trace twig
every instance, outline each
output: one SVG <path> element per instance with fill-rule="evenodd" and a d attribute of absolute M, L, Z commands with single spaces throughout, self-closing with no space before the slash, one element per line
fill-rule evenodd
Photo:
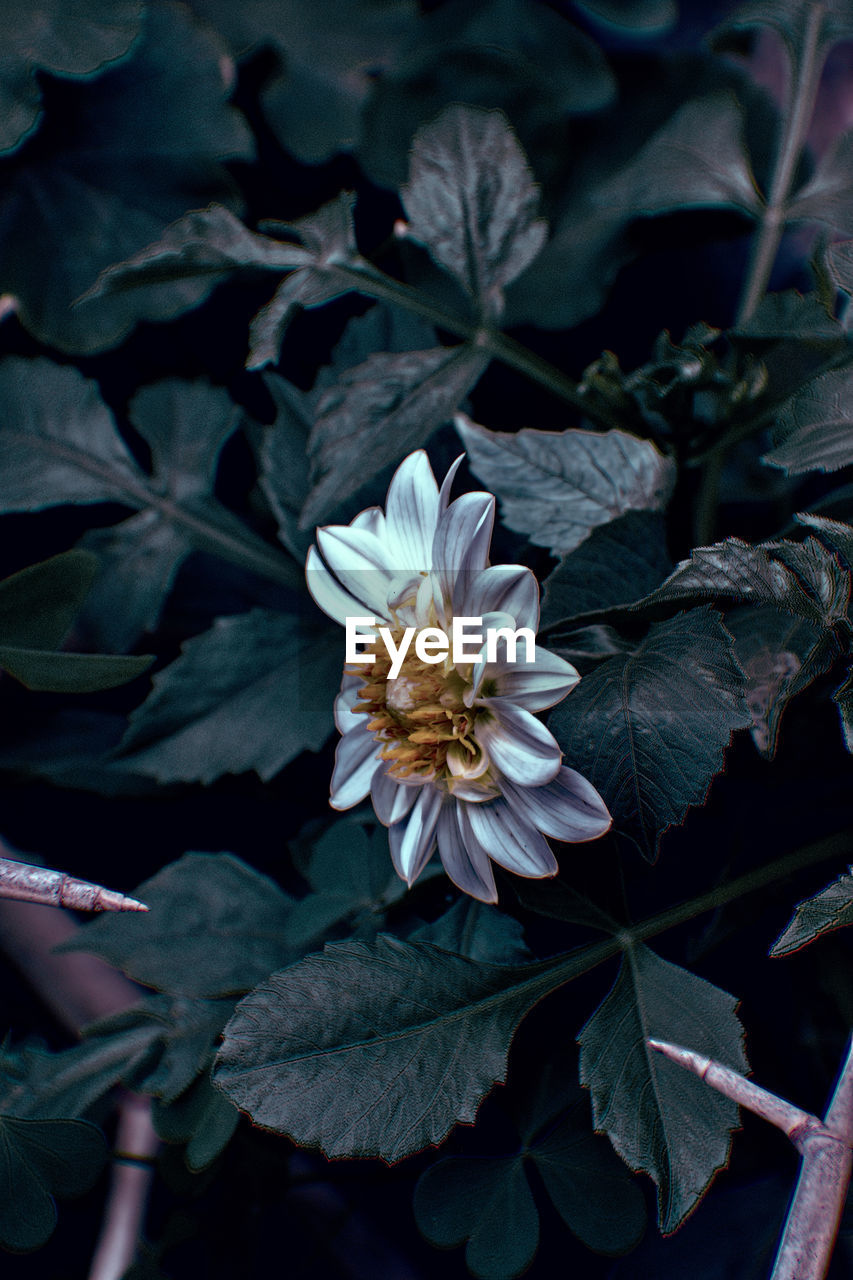
<path fill-rule="evenodd" d="M 72 877 L 64 873 L 6 858 L 0 858 L 0 897 L 88 911 L 147 911 L 148 907 L 139 900 L 88 881 Z"/>
<path fill-rule="evenodd" d="M 647 1045 L 694 1073 L 717 1090 L 782 1129 L 802 1154 L 801 1168 L 770 1280 L 823 1280 L 827 1272 L 851 1176 L 853 1161 L 853 1046 L 852 1042 L 835 1092 L 823 1120 L 801 1110 L 756 1085 L 737 1072 L 696 1052 L 666 1042 L 649 1039 Z"/>
<path fill-rule="evenodd" d="M 126 1272 L 133 1260 L 154 1172 L 153 1161 L 159 1146 L 159 1139 L 152 1123 L 150 1099 L 127 1092 L 120 1103 L 112 1173 L 102 1226 L 89 1274 L 88 1280 L 119 1280 Z"/>

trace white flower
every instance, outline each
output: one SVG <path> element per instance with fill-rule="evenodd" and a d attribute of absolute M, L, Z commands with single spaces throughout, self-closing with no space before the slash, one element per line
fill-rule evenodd
<path fill-rule="evenodd" d="M 451 653 L 437 665 L 426 665 L 410 648 L 396 679 L 389 679 L 390 660 L 379 643 L 374 664 L 345 668 L 334 716 L 342 737 L 337 748 L 330 802 L 335 809 L 348 809 L 370 794 L 378 819 L 388 827 L 392 858 L 398 874 L 412 885 L 437 847 L 447 874 L 460 889 L 485 902 L 498 899 L 490 860 L 524 877 L 546 877 L 559 870 L 545 835 L 569 842 L 587 841 L 605 833 L 612 820 L 595 787 L 565 765 L 557 742 L 534 713 L 559 702 L 579 681 L 577 670 L 557 655 L 536 646 L 534 662 L 509 662 L 499 649 L 497 661 L 487 662 L 484 648 L 477 661 L 454 666 Z M 451 628 L 453 616 L 483 618 L 485 627 L 538 628 L 539 586 L 531 570 L 519 565 L 488 566 L 495 499 L 477 491 L 448 502 L 458 459 L 439 490 L 424 450 L 408 455 L 391 480 L 384 514 L 378 506 L 363 511 L 349 524 L 320 528 L 306 561 L 308 588 L 320 608 L 344 626 L 347 618 L 371 616 L 393 632 L 397 646 L 405 626 Z"/>

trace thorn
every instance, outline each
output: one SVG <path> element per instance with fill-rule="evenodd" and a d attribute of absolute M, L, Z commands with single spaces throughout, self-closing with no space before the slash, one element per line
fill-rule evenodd
<path fill-rule="evenodd" d="M 795 1144 L 804 1132 L 823 1127 L 820 1120 L 755 1084 L 740 1073 L 715 1060 L 678 1045 L 654 1039 L 647 1039 L 646 1044 L 672 1061 L 692 1072 L 717 1091 L 781 1129 Z"/>

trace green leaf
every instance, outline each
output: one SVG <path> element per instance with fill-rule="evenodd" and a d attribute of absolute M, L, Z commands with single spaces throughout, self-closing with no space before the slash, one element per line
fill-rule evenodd
<path fill-rule="evenodd" d="M 754 216 L 760 213 L 762 205 L 745 149 L 743 112 L 733 93 L 724 92 L 692 100 L 681 106 L 635 155 L 621 171 L 597 190 L 596 199 L 601 206 L 628 211 L 634 215 L 657 215 L 687 208 L 718 207 L 733 208 Z"/>
<path fill-rule="evenodd" d="M 840 556 L 841 560 L 849 569 L 853 569 L 853 526 L 841 521 L 808 513 L 797 513 L 794 518 L 798 523 L 802 524 L 815 531 L 825 543 Z"/>
<path fill-rule="evenodd" d="M 421 926 L 410 935 L 410 941 L 429 943 L 445 950 L 474 960 L 492 964 L 518 964 L 529 958 L 529 951 L 524 940 L 524 929 L 520 922 L 495 906 L 480 902 L 464 894 L 441 916 L 431 923 Z"/>
<path fill-rule="evenodd" d="M 832 281 L 836 287 L 849 295 L 853 293 L 853 238 L 841 241 L 837 241 L 827 246 L 824 258 L 825 264 Z"/>
<path fill-rule="evenodd" d="M 633 652 L 609 658 L 582 679 L 569 698 L 551 713 L 548 725 L 572 766 L 589 779 L 605 799 L 617 829 L 636 843 L 646 858 L 655 858 L 665 829 L 682 822 L 689 806 L 703 804 L 714 776 L 720 769 L 733 731 L 751 724 L 742 693 L 743 677 L 732 654 L 732 640 L 715 611 L 706 607 L 679 614 L 674 619 L 656 625 Z"/>
<path fill-rule="evenodd" d="M 44 651 L 0 644 L 0 668 L 6 671 L 31 690 L 70 693 L 85 693 L 113 688 L 133 680 L 149 668 L 154 660 L 151 656 L 125 656 Z"/>
<path fill-rule="evenodd" d="M 803 295 L 793 288 L 765 295 L 750 317 L 728 331 L 729 338 L 768 341 L 796 340 L 809 343 L 839 341 L 843 339 L 843 329 L 816 292 Z"/>
<path fill-rule="evenodd" d="M 853 230 L 853 180 L 850 175 L 850 167 L 853 160 L 853 130 L 836 137 L 832 144 L 820 157 L 811 178 L 795 195 L 788 206 L 787 216 L 790 221 L 803 220 L 820 222 L 837 232 L 850 234 Z"/>
<path fill-rule="evenodd" d="M 4 420 L 0 429 L 0 510 L 7 511 L 35 511 L 61 503 L 126 502 L 143 477 L 119 434 L 94 382 L 84 379 L 74 367 L 56 365 L 44 358 L 29 360 L 11 356 L 0 364 L 0 396 L 4 409 Z"/>
<path fill-rule="evenodd" d="M 817 894 L 797 904 L 794 915 L 786 928 L 770 949 L 769 955 L 777 957 L 791 954 L 808 945 L 827 932 L 843 927 L 853 925 L 853 866 L 848 874 L 841 875 L 831 884 Z"/>
<path fill-rule="evenodd" d="M 646 1043 L 648 1037 L 676 1042 L 743 1072 L 748 1069 L 734 998 L 708 982 L 658 957 L 644 946 L 633 946 L 626 954 L 613 989 L 577 1037 L 581 1047 L 581 1082 L 592 1091 L 595 1128 L 606 1132 L 617 1151 L 632 1168 L 647 1172 L 657 1184 L 660 1225 L 665 1234 L 674 1231 L 698 1202 L 716 1172 L 727 1163 L 732 1131 L 738 1124 L 738 1106 L 682 1068 L 653 1051 Z"/>
<path fill-rule="evenodd" d="M 42 114 L 41 94 L 35 72 L 44 71 L 67 78 L 90 77 L 104 66 L 125 56 L 139 35 L 143 13 L 142 0 L 87 0 L 70 8 L 63 0 L 11 0 L 0 11 L 0 45 L 3 49 L 3 60 L 0 72 L 0 152 L 14 148 L 36 127 Z"/>
<path fill-rule="evenodd" d="M 156 1055 L 125 1081 L 136 1091 L 156 1096 L 169 1103 L 181 1096 L 193 1083 L 201 1073 L 209 1070 L 218 1036 L 233 1011 L 233 1001 L 225 1000 L 214 1001 L 179 998 L 167 1000 L 163 997 L 151 997 L 145 1003 L 95 1025 L 98 1034 L 104 1035 L 153 1024 L 156 1029 Z"/>
<path fill-rule="evenodd" d="M 289 919 L 287 936 L 294 950 L 307 951 L 312 944 L 321 945 L 330 929 L 347 922 L 352 932 L 361 936 L 375 934 L 382 926 L 387 908 L 403 897 L 407 891 L 405 883 L 397 875 L 391 862 L 386 831 L 381 827 L 375 827 L 369 836 L 360 823 L 343 819 L 329 828 L 314 844 L 307 864 L 299 867 L 314 891 L 296 903 Z"/>
<path fill-rule="evenodd" d="M 380 184 L 397 188 L 405 182 L 413 134 L 449 105 L 462 102 L 481 107 L 503 109 L 522 137 L 538 139 L 558 120 L 599 111 L 616 97 L 616 80 L 599 45 L 566 16 L 531 0 L 452 0 L 436 10 L 423 13 L 390 72 L 379 78 L 365 106 L 359 159 L 365 170 Z"/>
<path fill-rule="evenodd" d="M 82 618 L 89 637 L 98 647 L 124 649 L 132 647 L 143 631 L 155 631 L 164 601 L 185 558 L 193 548 L 191 529 L 175 524 L 169 514 L 179 504 L 186 519 L 207 506 L 212 522 L 222 519 L 211 503 L 220 450 L 239 424 L 241 412 L 224 389 L 203 381 L 189 382 L 172 379 L 144 387 L 129 405 L 130 421 L 151 449 L 152 476 L 148 482 L 162 503 L 157 510 L 147 510 L 112 528 L 90 530 L 81 543 L 98 554 L 103 564 Z"/>
<path fill-rule="evenodd" d="M 197 1172 L 205 1168 L 219 1156 L 231 1139 L 239 1121 L 239 1112 L 212 1084 L 209 1074 L 201 1074 L 181 1096 L 167 1104 L 156 1098 L 153 1105 L 153 1124 L 162 1141 L 173 1143 L 186 1143 L 185 1160 L 191 1171 Z"/>
<path fill-rule="evenodd" d="M 726 614 L 726 625 L 734 637 L 736 658 L 746 677 L 745 697 L 753 722 L 751 732 L 756 748 L 769 759 L 775 754 L 782 715 L 789 701 L 829 668 L 839 651 L 838 643 L 831 637 L 827 638 L 814 624 L 768 606 L 734 610 Z"/>
<path fill-rule="evenodd" d="M 843 368 L 823 373 L 808 383 L 790 399 L 777 417 L 774 432 L 776 447 L 762 459 L 765 463 L 782 469 L 788 474 L 799 474 L 816 470 L 825 472 L 834 471 L 853 463 L 853 410 L 850 406 L 853 393 L 853 369 Z"/>
<path fill-rule="evenodd" d="M 50 648 L 59 644 L 67 633 L 80 610 L 98 571 L 98 560 L 88 552 L 76 550 L 66 552 L 21 570 L 0 582 L 0 640 L 3 644 L 35 648 Z"/>
<path fill-rule="evenodd" d="M 418 1227 L 429 1242 L 438 1248 L 451 1248 L 467 1241 L 465 1260 L 470 1273 L 485 1280 L 511 1280 L 526 1270 L 535 1256 L 539 1239 L 539 1215 L 521 1158 L 480 1158 L 446 1158 L 428 1168 L 418 1181 L 413 1206 Z"/>
<path fill-rule="evenodd" d="M 541 617 L 543 625 L 628 603 L 653 590 L 670 571 L 671 561 L 667 551 L 665 523 L 662 516 L 655 512 L 631 511 L 594 529 L 579 547 L 563 558 L 544 583 Z"/>
<path fill-rule="evenodd" d="M 342 657 L 337 633 L 308 627 L 295 615 L 256 609 L 247 614 L 217 619 L 212 629 L 184 643 L 180 657 L 154 676 L 152 693 L 134 713 L 118 751 L 133 771 L 154 776 L 162 782 L 191 781 L 209 783 L 223 774 L 254 770 L 266 781 L 304 750 L 319 750 L 332 728 L 332 695 L 340 681 Z"/>
<path fill-rule="evenodd" d="M 226 279 L 237 269 L 279 271 L 310 265 L 314 257 L 309 250 L 299 245 L 285 243 L 251 231 L 226 206 L 211 204 L 206 209 L 190 211 L 170 224 L 161 237 L 124 261 L 115 263 L 105 269 L 80 301 L 122 293 L 154 285 L 178 283 L 188 279 L 207 279 L 212 286 Z"/>
<path fill-rule="evenodd" d="M 568 1076 L 569 1063 L 559 1060 L 560 1074 L 552 1058 L 535 1088 L 526 1094 L 519 1118 L 523 1147 L 511 1155 L 491 1159 L 452 1157 L 436 1162 L 419 1178 L 413 1204 L 417 1225 L 430 1242 L 442 1248 L 468 1241 L 465 1260 L 471 1273 L 488 1278 L 516 1276 L 530 1264 L 539 1240 L 539 1217 L 528 1179 L 529 1162 L 536 1167 L 556 1208 L 566 1225 L 589 1247 L 608 1254 L 625 1252 L 636 1244 L 645 1227 L 645 1208 L 642 1194 L 608 1144 L 591 1132 L 588 1099 Z"/>
<path fill-rule="evenodd" d="M 526 534 L 535 545 L 549 547 L 555 555 L 565 554 L 580 544 L 594 528 L 632 510 L 661 509 L 668 499 L 675 481 L 675 464 L 660 453 L 654 444 L 617 429 L 603 433 L 574 429 L 557 432 L 523 429 L 513 434 L 494 432 L 458 416 L 455 423 L 476 475 L 501 501 L 503 521 L 510 529 Z"/>
<path fill-rule="evenodd" d="M 379 71 L 388 67 L 418 16 L 414 0 L 355 0 L 343 7 L 334 0 L 313 0 L 309 6 L 298 0 L 247 0 L 236 6 L 228 0 L 192 0 L 191 8 L 218 29 L 237 56 L 260 46 L 271 46 L 279 56 L 281 67 L 265 81 L 261 96 L 265 117 L 283 148 L 309 164 L 325 161 L 336 151 L 350 148 L 358 137 L 361 108 Z"/>
<path fill-rule="evenodd" d="M 332 510 L 383 468 L 425 443 L 437 428 L 448 420 L 489 364 L 489 356 L 478 347 L 470 344 L 397 354 L 377 353 L 345 374 L 322 395 L 309 443 L 313 485 L 301 513 L 300 528 L 308 528 L 325 519 Z"/>
<path fill-rule="evenodd" d="M 251 157 L 253 146 L 245 121 L 228 103 L 222 72 L 222 45 L 193 22 L 183 6 L 178 4 L 148 3 L 144 34 L 131 59 L 84 85 L 66 86 L 55 110 L 43 122 L 37 138 L 8 160 L 0 203 L 0 289 L 15 296 L 19 318 L 38 340 L 64 351 L 91 353 L 116 345 L 139 319 L 166 320 L 201 299 L 209 283 L 190 280 L 73 305 L 107 265 L 129 258 L 161 235 L 164 228 L 189 208 L 213 200 L 234 204 L 234 187 L 221 161 Z"/>
<path fill-rule="evenodd" d="M 107 1150 L 103 1135 L 94 1125 L 74 1119 L 32 1120 L 3 1115 L 0 1122 L 0 1245 L 18 1253 L 40 1248 L 51 1235 L 56 1222 L 56 1211 L 53 1196 L 71 1196 L 85 1192 L 93 1186 L 106 1162 Z"/>
<path fill-rule="evenodd" d="M 828 628 L 845 616 L 850 590 L 850 575 L 840 566 L 836 557 L 813 538 L 797 543 L 780 540 L 753 547 L 734 537 L 708 547 L 695 548 L 689 559 L 682 561 L 660 587 L 631 607 L 638 610 L 664 604 L 695 602 L 700 599 L 723 598 L 774 606 L 823 628 Z"/>
<path fill-rule="evenodd" d="M 428 248 L 434 260 L 456 277 L 486 320 L 495 321 L 503 311 L 503 289 L 535 259 L 547 236 L 547 224 L 536 216 L 540 199 L 523 152 L 504 114 L 455 104 L 415 135 L 412 146 L 409 181 L 400 193 L 409 219 L 409 235 Z"/>
<path fill-rule="evenodd" d="M 519 1022 L 536 1001 L 558 984 L 551 964 L 504 967 L 470 960 L 422 943 L 407 943 L 382 934 L 373 943 L 351 942 L 328 945 L 324 951 L 276 974 L 242 1001 L 227 1027 L 214 1071 L 214 1082 L 259 1125 L 287 1134 L 301 1144 L 319 1147 L 327 1156 L 378 1156 L 393 1162 L 444 1138 L 456 1121 L 473 1122 L 479 1102 L 494 1082 L 504 1079 L 509 1046 Z"/>
<path fill-rule="evenodd" d="M 846 678 L 833 694 L 833 699 L 837 706 L 840 715 L 842 732 L 845 744 L 848 751 L 853 755 L 853 667 L 848 672 Z"/>
<path fill-rule="evenodd" d="M 139 886 L 137 892 L 150 909 L 144 916 L 133 913 L 104 914 L 82 926 L 71 940 L 60 945 L 58 951 L 93 953 L 137 981 L 175 996 L 214 998 L 247 991 L 292 957 L 294 950 L 289 932 L 293 901 L 274 882 L 231 854 L 188 853 Z"/>
<path fill-rule="evenodd" d="M 676 0 L 577 0 L 579 8 L 593 17 L 615 27 L 646 33 L 663 31 L 671 27 L 676 21 L 678 13 Z"/>

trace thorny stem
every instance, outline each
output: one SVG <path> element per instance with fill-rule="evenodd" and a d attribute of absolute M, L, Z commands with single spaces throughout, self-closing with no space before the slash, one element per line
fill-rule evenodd
<path fill-rule="evenodd" d="M 720 1092 L 782 1129 L 802 1154 L 802 1164 L 770 1280 L 822 1280 L 826 1275 L 847 1193 L 853 1162 L 853 1041 L 850 1046 L 836 1089 L 823 1120 L 804 1112 L 753 1083 L 736 1071 L 683 1047 L 651 1039 L 646 1044 L 691 1071 Z"/>
<path fill-rule="evenodd" d="M 91 911 L 113 910 L 148 911 L 147 906 L 138 900 L 113 890 L 60 872 L 0 857 L 0 898 L 12 899 Z"/>
<path fill-rule="evenodd" d="M 361 293 L 403 308 L 456 336 L 472 342 L 498 360 L 526 375 L 605 429 L 620 425 L 602 406 L 589 402 L 576 383 L 547 361 L 508 335 L 468 320 L 435 304 L 420 291 L 381 272 L 364 259 L 355 262 L 335 264 L 335 270 L 347 279 Z"/>
<path fill-rule="evenodd" d="M 56 907 L 0 898 L 0 940 L 3 948 L 57 1018 L 75 1036 L 91 1022 L 120 1012 L 138 1003 L 143 993 L 120 973 L 95 956 L 82 953 L 55 954 L 55 948 L 75 934 L 79 927 L 71 915 Z M 150 1100 L 127 1093 L 118 1105 L 117 1152 L 146 1160 L 145 1165 L 120 1166 L 114 1171 L 101 1235 L 90 1280 L 120 1280 L 132 1261 L 153 1170 L 149 1161 L 156 1151 L 156 1138 L 150 1120 Z M 15 852 L 0 841 L 0 852 L 9 856 Z"/>
<path fill-rule="evenodd" d="M 803 47 L 796 66 L 791 67 L 792 97 L 782 123 L 782 135 L 767 200 L 753 245 L 745 283 L 735 322 L 737 327 L 744 325 L 752 316 L 766 291 L 785 225 L 788 202 L 797 165 L 802 152 L 813 111 L 826 53 L 825 43 L 820 39 L 825 5 L 819 3 L 809 6 Z M 696 507 L 695 532 L 697 545 L 706 545 L 712 540 L 719 497 L 719 489 L 727 448 L 710 453 L 704 466 Z"/>

